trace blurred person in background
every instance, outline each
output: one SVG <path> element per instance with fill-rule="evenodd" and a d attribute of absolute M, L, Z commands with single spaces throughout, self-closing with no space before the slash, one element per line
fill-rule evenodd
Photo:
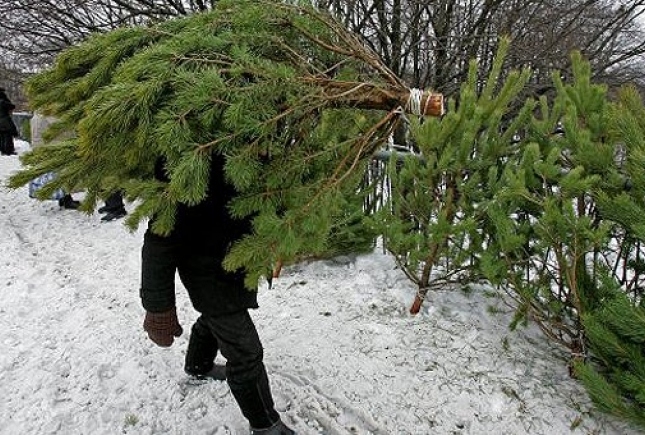
<path fill-rule="evenodd" d="M 0 88 L 0 154 L 5 155 L 12 155 L 16 154 L 14 144 L 14 138 L 18 137 L 19 135 L 18 129 L 12 119 L 11 114 L 15 107 L 8 97 L 4 88 Z"/>

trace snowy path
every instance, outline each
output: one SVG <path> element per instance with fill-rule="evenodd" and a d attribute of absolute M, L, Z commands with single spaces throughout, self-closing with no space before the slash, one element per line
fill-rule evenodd
<path fill-rule="evenodd" d="M 301 435 L 558 434 L 593 434 L 624 435 L 640 433 L 593 411 L 582 388 L 569 377 L 561 354 L 535 331 L 508 332 L 508 315 L 488 315 L 487 307 L 494 302 L 478 294 L 468 296 L 458 290 L 435 293 L 427 299 L 421 314 L 413 318 L 406 312 L 414 290 L 387 256 L 379 252 L 344 261 L 305 264 L 287 268 L 271 290 L 261 287 L 259 310 L 252 311 L 265 346 L 265 359 L 279 412 Z M 243 435 L 247 427 L 225 383 L 213 381 L 195 385 L 181 372 L 189 327 L 196 316 L 181 285 L 177 286 L 179 316 L 186 332 L 169 350 L 153 346 L 141 329 L 143 313 L 138 296 L 141 232 L 129 233 L 120 222 L 101 224 L 98 216 L 60 209 L 54 202 L 42 203 L 28 198 L 26 188 L 12 191 L 0 186 L 0 326 L 3 348 L 0 354 L 0 435 L 103 434 Z M 20 167 L 16 157 L 0 158 L 0 181 Z"/>

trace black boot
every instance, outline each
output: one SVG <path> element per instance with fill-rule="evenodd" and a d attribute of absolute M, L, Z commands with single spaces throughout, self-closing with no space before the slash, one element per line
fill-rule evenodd
<path fill-rule="evenodd" d="M 264 429 L 260 429 L 250 428 L 250 435 L 296 435 L 296 432 L 287 426 L 281 421 L 279 421 L 272 426 Z"/>
<path fill-rule="evenodd" d="M 122 194 L 119 190 L 111 194 L 106 198 L 104 206 L 98 209 L 98 213 L 107 213 L 101 220 L 107 222 L 114 220 L 119 219 L 127 215 L 124 203 Z"/>
<path fill-rule="evenodd" d="M 106 222 L 112 221 L 118 219 L 119 219 L 127 215 L 127 211 L 123 208 L 118 210 L 107 212 L 101 219 L 101 221 Z"/>
<path fill-rule="evenodd" d="M 80 205 L 79 201 L 74 200 L 70 194 L 66 194 L 63 198 L 59 199 L 58 203 L 61 208 L 70 209 L 78 209 Z"/>

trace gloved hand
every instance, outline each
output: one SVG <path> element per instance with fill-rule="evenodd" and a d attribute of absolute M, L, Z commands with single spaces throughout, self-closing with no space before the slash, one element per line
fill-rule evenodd
<path fill-rule="evenodd" d="M 164 347 L 169 347 L 174 341 L 174 337 L 179 337 L 184 332 L 178 321 L 175 306 L 171 309 L 164 312 L 156 313 L 147 311 L 143 325 L 144 330 L 147 332 L 150 339 L 159 346 Z"/>

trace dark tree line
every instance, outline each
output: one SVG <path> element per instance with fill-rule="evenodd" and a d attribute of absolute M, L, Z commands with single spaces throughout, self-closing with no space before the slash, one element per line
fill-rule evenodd
<path fill-rule="evenodd" d="M 454 96 L 465 79 L 469 60 L 476 58 L 480 61 L 483 76 L 489 69 L 501 35 L 508 35 L 513 43 L 506 61 L 507 68 L 530 66 L 534 73 L 528 92 L 541 95 L 552 90 L 550 75 L 553 69 L 560 69 L 566 77 L 570 51 L 577 48 L 591 62 L 595 80 L 614 86 L 631 81 L 644 88 L 642 55 L 645 50 L 645 36 L 639 23 L 645 14 L 645 0 L 316 0 L 312 0 L 320 8 L 327 9 L 351 30 L 363 36 L 365 43 L 381 56 L 385 63 L 412 87 L 429 88 Z M 119 27 L 153 22 L 210 9 L 218 0 L 5 0 L 0 5 L 0 50 L 3 54 L 0 70 L 12 72 L 10 80 L 19 82 L 21 76 L 38 70 L 47 65 L 60 50 L 95 32 L 102 32 Z M 0 74 L 0 82 L 7 82 L 9 77 Z"/>

